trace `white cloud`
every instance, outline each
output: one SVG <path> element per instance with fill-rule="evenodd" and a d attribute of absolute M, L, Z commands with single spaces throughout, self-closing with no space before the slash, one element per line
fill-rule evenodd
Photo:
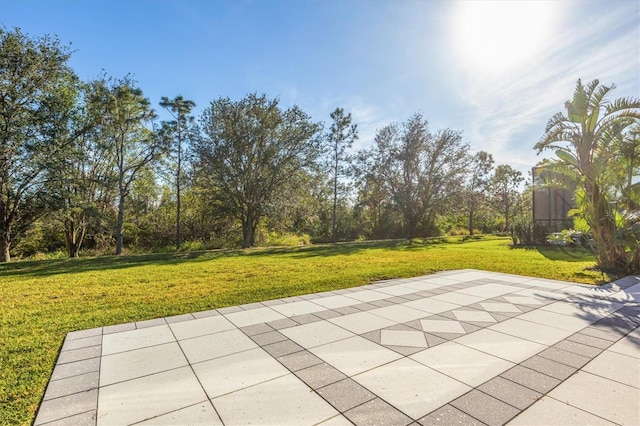
<path fill-rule="evenodd" d="M 464 95 L 459 101 L 473 109 L 467 120 L 464 124 L 466 138 L 476 150 L 485 150 L 493 154 L 497 162 L 512 164 L 524 172 L 539 160 L 532 148 L 542 135 L 546 122 L 553 114 L 562 110 L 564 101 L 571 97 L 577 79 L 582 78 L 585 82 L 597 78 L 604 84 L 616 83 L 618 88 L 611 97 L 638 96 L 639 51 L 638 8 L 633 2 L 612 4 L 618 6 L 599 11 L 599 15 L 587 23 L 571 21 L 574 17 L 566 8 L 561 24 L 543 52 L 508 75 L 500 74 L 478 78 L 464 69 L 458 71 L 456 77 Z"/>

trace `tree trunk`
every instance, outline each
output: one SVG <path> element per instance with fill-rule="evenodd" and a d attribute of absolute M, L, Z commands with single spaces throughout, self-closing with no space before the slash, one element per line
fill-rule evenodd
<path fill-rule="evenodd" d="M 117 220 L 116 235 L 116 255 L 122 255 L 123 238 L 122 233 L 123 227 L 124 205 L 124 194 L 121 193 L 119 197 L 118 210 Z"/>
<path fill-rule="evenodd" d="M 255 234 L 257 223 L 257 221 L 253 213 L 250 209 L 246 214 L 242 221 L 243 239 L 242 248 L 248 248 L 252 247 L 255 243 Z"/>
<path fill-rule="evenodd" d="M 177 207 L 176 230 L 176 251 L 180 250 L 181 244 L 181 225 L 180 227 L 181 221 L 181 190 L 180 185 L 181 184 L 177 183 Z M 179 176 L 178 179 L 179 182 Z"/>
<path fill-rule="evenodd" d="M 10 244 L 8 232 L 4 231 L 2 236 L 1 234 L 0 237 L 0 262 L 9 262 L 11 261 L 10 252 Z"/>
<path fill-rule="evenodd" d="M 333 199 L 332 220 L 332 243 L 336 243 L 337 238 L 336 237 L 336 223 L 337 201 L 337 171 L 336 169 L 334 176 L 334 195 Z"/>
<path fill-rule="evenodd" d="M 176 226 L 176 251 L 179 251 L 182 243 L 181 238 L 181 177 L 182 155 L 182 150 L 180 126 L 178 121 L 178 151 L 177 160 L 176 183 L 177 209 Z"/>
<path fill-rule="evenodd" d="M 473 227 L 474 213 L 475 208 L 473 204 L 473 202 L 470 206 L 469 215 L 469 233 L 472 237 L 474 234 L 474 225 Z"/>

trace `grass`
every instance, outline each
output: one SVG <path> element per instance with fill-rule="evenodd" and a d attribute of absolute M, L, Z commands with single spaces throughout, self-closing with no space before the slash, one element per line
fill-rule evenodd
<path fill-rule="evenodd" d="M 363 285 L 376 280 L 422 275 L 444 270 L 471 268 L 593 284 L 606 282 L 607 276 L 584 269 L 594 265 L 594 259 L 584 250 L 563 248 L 527 249 L 510 249 L 507 239 L 488 239 L 464 242 L 458 239 L 447 242 L 370 242 L 294 248 L 241 250 L 34 261 L 0 265 L 0 408 L 0 424 L 26 424 L 32 422 L 66 333 L 70 331 L 186 313 L 301 294 Z"/>

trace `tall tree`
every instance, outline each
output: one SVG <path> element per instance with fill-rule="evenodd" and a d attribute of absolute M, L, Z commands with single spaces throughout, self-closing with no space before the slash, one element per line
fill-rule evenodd
<path fill-rule="evenodd" d="M 174 120 L 162 123 L 162 132 L 163 136 L 169 139 L 168 144 L 170 146 L 169 153 L 169 157 L 172 161 L 173 165 L 172 170 L 172 178 L 176 193 L 176 250 L 179 250 L 182 243 L 181 222 L 181 194 L 184 183 L 184 167 L 185 145 L 189 141 L 194 119 L 190 114 L 195 105 L 193 101 L 185 99 L 179 95 L 170 101 L 167 97 L 161 97 L 160 106 L 166 109 L 172 116 Z"/>
<path fill-rule="evenodd" d="M 68 131 L 69 113 L 73 108 L 73 97 L 70 93 L 77 79 L 67 64 L 71 53 L 54 37 L 29 38 L 18 29 L 9 31 L 0 27 L 0 261 L 11 261 L 10 246 L 29 228 L 31 224 L 46 212 L 52 200 L 47 184 L 52 163 L 63 156 L 69 143 L 80 136 L 87 129 L 79 128 Z"/>
<path fill-rule="evenodd" d="M 350 148 L 354 142 L 358 137 L 357 125 L 352 123 L 351 113 L 345 115 L 343 108 L 336 108 L 330 115 L 332 123 L 326 137 L 331 158 L 331 169 L 333 189 L 332 224 L 332 242 L 336 243 L 336 215 L 338 199 L 338 191 L 339 179 L 345 172 L 346 168 L 344 164 L 349 161 L 346 150 Z"/>
<path fill-rule="evenodd" d="M 99 96 L 95 96 L 96 86 L 92 83 L 79 85 L 74 101 L 77 106 L 69 118 L 68 126 L 60 129 L 62 138 L 80 128 L 85 127 L 91 130 L 83 133 L 81 137 L 74 139 L 64 157 L 58 161 L 50 179 L 50 191 L 58 197 L 61 205 L 55 216 L 62 222 L 66 246 L 69 257 L 77 257 L 90 224 L 96 225 L 112 202 L 113 198 L 115 164 L 112 152 L 100 137 L 97 131 L 98 116 L 102 108 Z"/>
<path fill-rule="evenodd" d="M 509 230 L 511 214 L 518 199 L 519 191 L 519 186 L 524 179 L 521 172 L 512 168 L 510 165 L 503 164 L 497 166 L 492 177 L 491 183 L 493 188 L 493 192 L 497 200 L 498 208 L 504 216 L 504 232 Z"/>
<path fill-rule="evenodd" d="M 157 138 L 150 126 L 156 115 L 148 99 L 144 97 L 142 92 L 129 77 L 119 80 L 103 79 L 101 94 L 104 108 L 101 125 L 102 136 L 110 146 L 114 153 L 117 173 L 118 203 L 118 212 L 116 230 L 116 255 L 122 254 L 123 242 L 123 228 L 125 201 L 133 183 L 143 168 L 160 157 L 165 150 L 161 140 Z"/>
<path fill-rule="evenodd" d="M 250 94 L 236 102 L 224 97 L 213 101 L 203 114 L 200 121 L 202 133 L 195 150 L 198 166 L 201 172 L 212 180 L 211 186 L 218 188 L 217 197 L 242 224 L 242 248 L 250 247 L 255 244 L 255 232 L 268 207 L 279 188 L 296 172 L 312 165 L 317 160 L 320 146 L 319 125 L 311 122 L 309 116 L 296 106 L 282 110 L 277 99 L 270 99 L 265 95 Z"/>
<path fill-rule="evenodd" d="M 490 175 L 494 161 L 492 155 L 480 150 L 471 159 L 470 171 L 467 186 L 467 195 L 466 199 L 468 215 L 468 227 L 470 236 L 474 234 L 474 217 L 478 204 L 486 193 L 490 182 Z"/>
<path fill-rule="evenodd" d="M 588 224 L 593 235 L 598 266 L 604 270 L 615 271 L 619 273 L 640 273 L 640 259 L 635 251 L 629 252 L 625 245 L 616 240 L 617 227 L 616 220 L 616 213 L 613 209 L 611 194 L 607 191 L 610 167 L 608 163 L 614 159 L 612 148 L 615 138 L 640 120 L 640 98 L 621 98 L 611 101 L 607 97 L 616 85 L 607 86 L 601 85 L 597 79 L 585 85 L 578 79 L 572 100 L 565 102 L 566 114 L 561 112 L 554 115 L 548 122 L 543 136 L 534 148 L 539 153 L 545 150 L 554 149 L 558 158 L 556 162 L 575 174 L 579 177 L 577 194 L 582 208 L 582 213 Z"/>
<path fill-rule="evenodd" d="M 461 134 L 448 128 L 433 135 L 429 130 L 427 122 L 420 114 L 415 114 L 400 126 L 392 124 L 379 130 L 376 135 L 373 149 L 368 153 L 372 160 L 372 168 L 379 176 L 403 215 L 407 239 L 415 238 L 420 223 L 430 226 L 451 195 L 458 190 L 468 164 L 468 145 L 462 142 Z"/>

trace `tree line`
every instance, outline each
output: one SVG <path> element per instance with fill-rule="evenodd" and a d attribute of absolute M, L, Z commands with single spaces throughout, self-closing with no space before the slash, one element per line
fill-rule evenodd
<path fill-rule="evenodd" d="M 361 239 L 430 237 L 448 232 L 506 231 L 515 214 L 530 214 L 529 199 L 519 191 L 524 176 L 507 164 L 494 166 L 492 155 L 484 151 L 473 153 L 459 131 L 447 129 L 432 131 L 424 117 L 417 113 L 400 123 L 392 123 L 378 129 L 370 147 L 354 152 L 353 145 L 360 134 L 351 114 L 338 107 L 330 115 L 330 123 L 316 122 L 298 106 L 283 107 L 278 99 L 254 92 L 237 101 L 222 97 L 211 101 L 197 118 L 193 113 L 196 103 L 181 96 L 162 97 L 158 105 L 172 119 L 160 121 L 153 105 L 130 75 L 119 79 L 104 74 L 91 81 L 81 81 L 68 64 L 71 53 L 55 36 L 30 37 L 17 30 L 0 29 L 0 261 L 61 250 L 75 258 L 83 251 L 122 254 L 124 249 L 147 250 L 227 247 L 298 242 L 331 242 Z"/>

